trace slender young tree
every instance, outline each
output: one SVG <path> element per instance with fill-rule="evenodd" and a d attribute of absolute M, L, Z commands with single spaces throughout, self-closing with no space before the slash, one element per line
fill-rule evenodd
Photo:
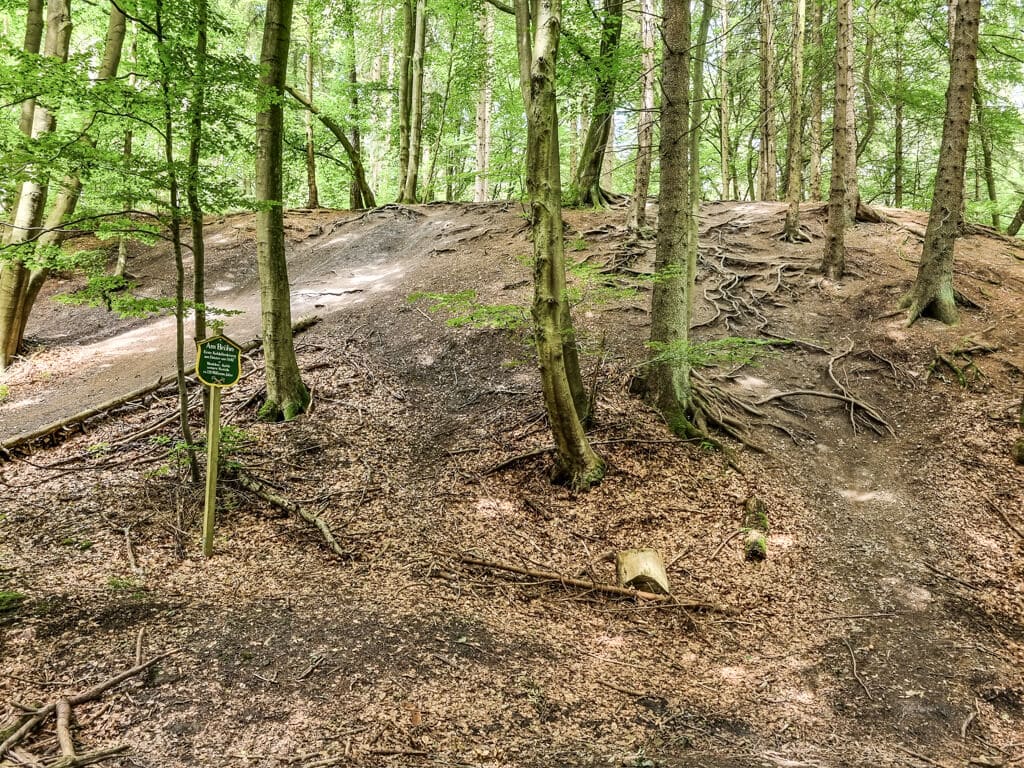
<path fill-rule="evenodd" d="M 961 228 L 961 215 L 964 193 L 964 179 L 973 91 L 975 86 L 981 0 L 956 0 L 949 83 L 946 93 L 946 107 L 935 189 L 918 272 L 914 286 L 901 303 L 908 309 L 908 325 L 923 316 L 932 317 L 946 324 L 955 324 L 958 320 L 956 297 L 952 282 L 954 245 Z"/>
<path fill-rule="evenodd" d="M 832 145 L 832 166 L 825 249 L 820 271 L 832 280 L 840 279 L 845 273 L 845 230 L 852 215 L 847 206 L 850 179 L 848 175 L 849 167 L 849 155 L 852 150 L 850 136 L 853 127 L 849 122 L 849 103 L 852 99 L 852 69 L 851 65 L 853 41 L 852 36 L 852 0 L 838 0 L 837 15 L 836 84 Z"/>
<path fill-rule="evenodd" d="M 316 156 L 316 148 L 314 138 L 314 114 L 307 109 L 304 116 L 306 172 L 307 182 L 307 201 L 306 206 L 311 209 L 316 209 L 320 207 L 317 179 Z M 314 3 L 307 3 L 305 16 L 307 35 L 306 41 L 307 45 L 304 70 L 305 74 L 305 95 L 311 104 L 314 99 L 314 60 L 317 43 L 316 37 L 315 8 Z"/>
<path fill-rule="evenodd" d="M 526 175 L 532 222 L 535 290 L 532 312 L 544 400 L 556 448 L 555 479 L 580 490 L 585 490 L 603 477 L 604 463 L 591 446 L 585 433 L 579 398 L 582 388 L 575 348 L 576 343 L 566 295 L 564 243 L 561 209 L 560 166 L 555 81 L 561 24 L 561 0 L 515 0 L 517 45 L 520 68 L 520 82 L 527 114 L 527 142 Z"/>
<path fill-rule="evenodd" d="M 730 26 L 728 7 L 728 2 L 723 0 L 720 12 L 721 31 L 720 36 L 719 79 L 719 144 L 722 199 L 730 199 L 730 191 L 732 175 L 731 164 L 730 124 L 730 115 L 729 100 L 730 96 L 729 77 L 729 62 Z"/>
<path fill-rule="evenodd" d="M 426 13 L 425 0 L 416 0 L 415 12 L 414 43 L 411 61 L 411 79 L 409 101 L 409 154 L 405 181 L 402 187 L 402 193 L 398 203 L 417 203 L 417 188 L 420 162 L 422 157 L 424 55 L 426 28 Z"/>
<path fill-rule="evenodd" d="M 991 219 L 992 227 L 998 230 L 1000 226 L 1000 217 L 997 205 L 998 201 L 997 185 L 993 167 L 993 150 L 987 114 L 981 90 L 976 81 L 973 91 L 973 98 L 975 109 L 977 131 L 982 151 L 982 167 L 988 199 L 992 207 Z"/>
<path fill-rule="evenodd" d="M 257 209 L 256 222 L 257 260 L 260 288 L 263 345 L 265 350 L 267 398 L 259 416 L 265 420 L 289 420 L 305 411 L 309 403 L 309 393 L 302 381 L 295 354 L 291 322 L 290 293 L 285 248 L 283 217 L 282 153 L 283 143 L 283 113 L 282 100 L 285 83 L 293 4 L 291 0 L 268 0 L 260 60 L 261 68 L 261 108 L 257 115 L 256 194 Z"/>
<path fill-rule="evenodd" d="M 641 106 L 637 130 L 638 142 L 634 188 L 628 211 L 627 226 L 631 232 L 640 232 L 646 225 L 647 199 L 649 192 L 653 150 L 653 135 L 656 75 L 655 70 L 655 37 L 656 33 L 655 4 L 654 0 L 641 0 L 640 39 L 642 54 Z"/>
<path fill-rule="evenodd" d="M 806 7 L 806 0 L 793 0 L 793 21 L 791 59 L 790 110 L 787 149 L 788 164 L 787 199 L 788 204 L 782 239 L 789 242 L 809 242 L 811 238 L 800 228 L 799 215 L 799 206 L 803 192 L 803 153 L 802 149 L 803 117 L 802 107 L 803 99 L 803 80 L 804 34 Z"/>
<path fill-rule="evenodd" d="M 410 123 L 412 108 L 412 61 L 416 38 L 415 31 L 416 16 L 414 8 L 414 0 L 402 0 L 403 38 L 402 50 L 398 64 L 398 101 L 399 147 L 398 191 L 397 199 L 400 203 L 406 199 L 405 187 L 408 173 L 410 154 Z"/>
<path fill-rule="evenodd" d="M 760 59 L 760 112 L 758 117 L 759 133 L 759 160 L 758 164 L 759 196 L 761 200 L 771 201 L 777 199 L 777 183 L 775 137 L 775 47 L 774 0 L 760 0 L 759 27 Z"/>
<path fill-rule="evenodd" d="M 479 33 L 484 46 L 484 64 L 477 90 L 476 117 L 476 166 L 474 192 L 474 202 L 485 202 L 488 198 L 488 176 L 491 148 L 492 71 L 493 65 L 493 36 L 494 30 L 493 17 L 486 3 L 481 9 L 479 20 Z"/>
<path fill-rule="evenodd" d="M 823 0 L 811 0 L 811 20 L 810 24 L 812 59 L 809 114 L 809 148 L 808 171 L 809 198 L 814 201 L 821 200 L 821 175 L 822 135 L 823 83 L 826 64 L 823 52 L 824 47 L 823 24 Z"/>

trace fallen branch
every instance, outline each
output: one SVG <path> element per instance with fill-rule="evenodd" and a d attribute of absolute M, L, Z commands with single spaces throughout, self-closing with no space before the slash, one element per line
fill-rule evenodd
<path fill-rule="evenodd" d="M 31 716 L 0 745 L 0 757 L 15 747 L 53 714 L 58 714 L 58 728 L 60 728 L 60 712 L 66 704 L 68 711 L 68 719 L 70 707 L 98 699 L 109 690 L 144 671 L 156 663 L 178 651 L 172 650 L 159 655 L 141 664 L 137 665 L 82 692 L 53 701 L 34 711 Z M 81 761 L 88 759 L 92 762 L 97 762 L 104 757 L 97 757 L 100 753 L 78 757 L 71 756 L 76 762 L 66 763 L 66 755 L 56 764 L 66 768 L 75 765 L 90 764 Z M 122 747 L 117 750 L 122 751 L 126 748 Z"/>
<path fill-rule="evenodd" d="M 728 607 L 702 601 L 670 595 L 665 595 L 582 579 L 568 577 L 556 572 L 528 569 L 509 564 L 484 560 L 467 555 L 463 555 L 459 558 L 462 563 L 490 570 L 509 572 L 539 580 L 557 582 L 563 585 L 620 597 L 629 597 L 641 601 L 668 603 L 682 608 L 727 613 L 733 612 Z"/>
<path fill-rule="evenodd" d="M 0 456 L 9 459 L 11 451 L 50 436 L 61 431 L 66 432 L 72 427 L 92 418 L 109 415 L 109 411 L 155 392 L 174 383 L 177 378 L 173 375 L 162 376 L 152 383 L 138 388 L 101 404 L 81 411 L 71 416 L 30 431 L 22 433 L 0 443 Z M 293 335 L 303 331 L 319 322 L 319 316 L 313 316 L 299 320 L 292 327 Z M 262 339 L 256 338 L 242 345 L 242 352 L 249 352 L 262 346 Z M 196 369 L 194 365 L 186 369 L 185 376 L 190 378 Z"/>
<path fill-rule="evenodd" d="M 985 500 L 990 507 L 1017 536 L 1024 539 L 1024 530 L 1020 529 L 1011 521 L 1006 513 L 999 507 L 995 503 L 989 496 L 984 496 Z"/>
<path fill-rule="evenodd" d="M 840 638 L 847 649 L 851 658 L 852 670 L 852 674 L 864 691 L 869 700 L 874 700 L 865 682 L 859 673 L 856 657 L 853 649 L 850 643 L 844 638 Z"/>
<path fill-rule="evenodd" d="M 272 492 L 264 482 L 246 472 L 238 471 L 236 476 L 240 485 L 264 500 L 290 514 L 298 516 L 318 529 L 327 544 L 334 553 L 343 558 L 349 558 L 352 554 L 341 547 L 326 520 L 298 504 Z"/>

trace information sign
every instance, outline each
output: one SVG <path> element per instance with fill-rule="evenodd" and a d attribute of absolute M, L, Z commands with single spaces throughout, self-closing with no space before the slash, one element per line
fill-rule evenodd
<path fill-rule="evenodd" d="M 240 378 L 242 349 L 238 344 L 226 337 L 218 335 L 197 342 L 197 357 L 196 372 L 199 379 L 205 384 L 212 387 L 221 387 L 235 385 Z"/>

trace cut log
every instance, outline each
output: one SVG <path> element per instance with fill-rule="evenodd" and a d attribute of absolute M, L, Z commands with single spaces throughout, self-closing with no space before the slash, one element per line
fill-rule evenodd
<path fill-rule="evenodd" d="M 767 558 L 767 534 L 769 529 L 767 508 L 763 501 L 755 497 L 749 497 L 744 504 L 743 526 L 744 534 L 744 559 L 749 562 L 761 562 Z"/>
<path fill-rule="evenodd" d="M 616 572 L 618 585 L 656 594 L 670 595 L 670 586 L 663 559 L 657 551 L 650 549 L 636 549 L 619 552 L 616 556 Z"/>

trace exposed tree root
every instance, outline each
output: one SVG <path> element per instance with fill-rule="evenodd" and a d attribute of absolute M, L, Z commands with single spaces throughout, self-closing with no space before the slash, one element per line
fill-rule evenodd
<path fill-rule="evenodd" d="M 798 226 L 793 230 L 785 229 L 776 235 L 780 241 L 794 244 L 801 243 L 809 243 L 813 242 L 813 235 L 804 227 Z"/>
<path fill-rule="evenodd" d="M 24 713 L 17 718 L 16 727 L 0 745 L 0 759 L 30 735 L 53 714 L 57 720 L 56 733 L 61 752 L 61 758 L 49 764 L 50 768 L 69 768 L 97 763 L 127 750 L 127 745 L 81 755 L 75 754 L 69 728 L 72 707 L 98 699 L 109 690 L 150 668 L 154 664 L 178 651 L 169 651 L 137 665 L 94 686 L 79 693 L 57 699 L 39 708 Z M 0 733 L 9 731 L 9 726 L 0 726 Z"/>

